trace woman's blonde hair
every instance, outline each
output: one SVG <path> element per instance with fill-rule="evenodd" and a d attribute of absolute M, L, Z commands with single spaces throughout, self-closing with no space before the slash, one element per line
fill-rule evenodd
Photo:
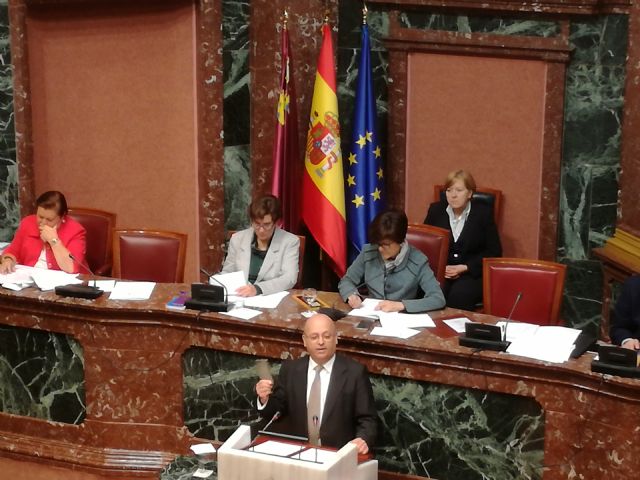
<path fill-rule="evenodd" d="M 468 172 L 464 170 L 456 170 L 458 171 L 453 171 L 448 174 L 445 183 L 445 189 L 450 188 L 453 183 L 458 180 L 462 180 L 466 188 L 474 193 L 476 190 L 476 183 L 472 175 Z"/>

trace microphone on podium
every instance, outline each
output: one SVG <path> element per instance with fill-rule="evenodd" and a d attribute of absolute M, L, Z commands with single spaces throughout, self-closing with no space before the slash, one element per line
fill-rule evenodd
<path fill-rule="evenodd" d="M 89 266 L 85 263 L 76 258 L 73 254 L 69 253 L 69 257 L 73 262 L 82 267 L 93 277 L 94 286 L 86 285 L 79 285 L 73 284 L 55 287 L 55 293 L 60 296 L 76 298 L 95 299 L 101 296 L 104 292 L 102 290 L 95 286 L 95 275 Z"/>

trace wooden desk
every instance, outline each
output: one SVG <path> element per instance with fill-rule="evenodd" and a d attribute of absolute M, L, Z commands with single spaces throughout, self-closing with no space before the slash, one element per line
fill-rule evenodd
<path fill-rule="evenodd" d="M 167 311 L 163 305 L 185 285 L 157 285 L 149 302 L 65 299 L 30 289 L 19 293 L 0 290 L 0 368 L 3 396 L 0 417 L 0 455 L 73 465 L 86 470 L 115 473 L 127 465 L 127 477 L 151 478 L 178 454 L 186 454 L 196 435 L 222 440 L 242 421 L 252 420 L 243 413 L 252 411 L 252 386 L 257 379 L 251 368 L 255 356 L 278 360 L 300 356 L 303 350 L 299 332 L 303 324 L 299 303 L 289 296 L 276 308 L 247 322 L 216 314 Z M 382 470 L 440 478 L 479 478 L 478 472 L 496 472 L 494 478 L 566 479 L 572 474 L 586 478 L 636 479 L 640 458 L 634 437 L 640 428 L 640 382 L 590 373 L 590 355 L 558 366 L 493 352 L 475 353 L 458 345 L 456 335 L 440 320 L 460 314 L 481 321 L 495 320 L 485 315 L 448 309 L 433 313 L 437 326 L 407 340 L 370 336 L 367 330 L 357 329 L 358 319 L 346 317 L 338 322 L 339 350 L 366 364 L 372 375 L 382 433 L 376 454 Z M 320 298 L 333 305 L 337 294 L 319 293 Z M 221 410 L 215 419 L 206 416 L 212 405 Z"/>

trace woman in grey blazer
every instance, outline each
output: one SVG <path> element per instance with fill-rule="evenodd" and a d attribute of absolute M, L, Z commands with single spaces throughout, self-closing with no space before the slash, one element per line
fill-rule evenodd
<path fill-rule="evenodd" d="M 236 290 L 235 294 L 242 296 L 252 296 L 262 294 L 269 294 L 290 289 L 295 285 L 298 277 L 299 245 L 300 241 L 297 236 L 277 227 L 277 223 L 281 216 L 281 209 L 279 200 L 274 195 L 266 195 L 252 202 L 249 207 L 249 214 L 251 221 L 251 227 L 237 232 L 230 238 L 228 254 L 222 269 L 223 273 L 242 271 L 248 284 Z"/>
<path fill-rule="evenodd" d="M 370 297 L 384 300 L 376 307 L 384 312 L 403 311 L 413 313 L 443 308 L 445 304 L 444 296 L 424 254 L 408 244 L 405 239 L 408 226 L 408 221 L 405 213 L 398 210 L 389 210 L 377 215 L 369 226 L 369 238 L 370 244 L 366 244 L 356 259 L 348 269 L 338 286 L 341 297 L 353 308 L 358 308 L 362 304 L 362 299 L 358 292 L 358 287 L 366 284 Z"/>

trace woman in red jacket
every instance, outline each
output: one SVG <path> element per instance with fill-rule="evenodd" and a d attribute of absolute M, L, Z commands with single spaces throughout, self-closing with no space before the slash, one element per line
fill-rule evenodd
<path fill-rule="evenodd" d="M 85 229 L 77 222 L 67 216 L 67 204 L 64 195 L 57 191 L 48 191 L 39 196 L 36 202 L 37 208 L 36 214 L 27 216 L 21 221 L 13 240 L 3 253 L 0 264 L 0 273 L 9 273 L 15 270 L 15 265 L 19 264 L 54 270 L 62 270 L 69 273 L 84 272 L 86 243 L 85 236 Z"/>

